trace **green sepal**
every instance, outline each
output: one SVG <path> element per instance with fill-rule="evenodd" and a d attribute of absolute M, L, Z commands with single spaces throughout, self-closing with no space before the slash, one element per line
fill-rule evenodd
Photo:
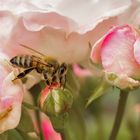
<path fill-rule="evenodd" d="M 108 88 L 109 90 L 110 85 L 104 80 L 102 80 L 102 81 L 95 89 L 88 99 L 87 104 L 86 102 L 86 107 L 88 107 L 94 100 L 98 98 L 104 94 L 105 94 L 105 92 Z"/>

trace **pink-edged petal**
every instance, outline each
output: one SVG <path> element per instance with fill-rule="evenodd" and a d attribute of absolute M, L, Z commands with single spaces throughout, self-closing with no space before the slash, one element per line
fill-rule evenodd
<path fill-rule="evenodd" d="M 98 36 L 97 40 L 98 38 L 97 42 L 96 40 L 94 45 L 93 45 L 90 57 L 93 62 L 96 63 L 101 63 L 102 59 L 101 61 L 101 51 L 103 42 L 108 35 L 112 34 L 112 33 L 116 27 L 117 26 L 115 26 L 111 28 L 109 25 L 114 23 L 111 22 L 111 24 L 109 20 L 107 20 L 108 22 L 104 25 L 102 25 L 106 22 L 104 21 L 101 25 L 100 27 L 100 23 L 97 27 L 98 27 L 97 31 L 101 29 L 101 32 L 103 28 L 104 30 L 99 36 L 99 32 L 95 34 Z M 105 35 L 100 38 L 101 34 L 105 34 Z M 107 23 L 108 26 L 104 27 Z"/>
<path fill-rule="evenodd" d="M 10 36 L 11 31 L 13 27 L 14 26 L 16 21 L 16 17 L 11 13 L 8 11 L 0 11 L 0 25 L 1 29 L 0 36 L 0 43 L 1 41 L 0 46 L 1 47 L 5 46 Z"/>
<path fill-rule="evenodd" d="M 6 10 L 10 11 L 15 14 L 17 15 L 27 11 L 36 10 L 42 10 L 36 6 L 29 1 L 25 0 L 1 0 L 0 3 L 0 10 Z"/>
<path fill-rule="evenodd" d="M 14 83 L 12 81 L 15 77 L 14 73 L 10 71 L 12 71 L 11 67 L 8 62 L 8 56 L 4 53 L 1 50 L 0 53 L 0 133 L 2 133 L 7 130 L 15 128 L 18 124 L 20 120 L 21 112 L 21 107 L 23 96 L 23 87 L 20 81 L 20 80 Z"/>
<path fill-rule="evenodd" d="M 101 63 L 101 47 L 102 49 L 101 45 L 104 38 L 104 37 L 100 39 L 94 44 L 94 47 L 93 45 L 91 53 L 90 57 L 94 64 L 95 63 Z"/>
<path fill-rule="evenodd" d="M 128 9 L 123 13 L 118 18 L 119 23 L 123 24 L 128 23 L 136 27 L 137 28 L 139 28 L 140 23 L 139 19 L 140 19 L 139 11 L 140 13 L 140 1 L 138 0 L 131 0 L 132 2 L 130 3 L 132 3 Z"/>
<path fill-rule="evenodd" d="M 85 2 L 84 0 L 79 0 L 77 1 L 71 0 L 66 1 L 62 0 L 52 1 L 48 0 L 50 1 L 31 1 L 36 5 L 41 5 L 44 7 L 43 5 L 46 5 L 46 8 L 43 8 L 49 11 L 53 11 L 59 14 L 71 19 L 77 23 L 78 24 L 78 28 L 75 29 L 75 31 L 81 34 L 83 34 L 93 30 L 99 23 L 106 24 L 102 22 L 104 22 L 106 20 L 113 20 L 109 18 L 117 18 L 131 7 L 132 3 L 130 0 L 119 1 L 117 0 L 113 1 L 109 0 L 102 1 L 104 0 L 90 0 Z M 115 24 L 118 24 L 118 19 L 116 19 L 114 23 L 111 24 L 111 26 Z M 77 5 L 76 7 L 72 5 Z M 100 32 L 101 29 L 97 31 Z M 51 7 L 51 9 L 48 8 Z M 93 11 L 94 8 L 94 13 Z M 79 4 L 80 2 L 80 6 Z M 83 12 L 84 10 L 84 14 Z M 105 26 L 104 28 L 106 28 Z M 71 5 L 73 6 L 70 6 Z"/>
<path fill-rule="evenodd" d="M 114 13 L 118 14 L 120 11 L 121 13 L 121 8 L 123 8 L 128 6 L 132 3 L 131 2 L 130 0 L 119 1 L 121 0 L 113 0 L 115 1 L 109 0 L 89 0 L 85 2 L 85 0 L 76 0 L 78 1 L 73 0 L 69 0 L 65 1 L 66 0 L 62 0 L 56 5 L 55 5 L 54 9 L 55 9 L 63 15 L 71 18 L 78 23 L 80 24 L 78 25 L 83 25 L 91 22 L 94 21 L 94 23 L 99 19 L 106 16 L 111 15 L 115 15 Z M 76 5 L 78 6 L 75 6 Z M 118 12 L 117 11 L 118 9 Z"/>
<path fill-rule="evenodd" d="M 83 68 L 79 68 L 81 67 L 76 64 L 73 64 L 73 70 L 76 75 L 76 76 L 81 77 L 85 77 L 92 76 L 92 72 L 91 74 L 90 70 Z"/>
<path fill-rule="evenodd" d="M 111 32 L 106 36 L 102 43 L 102 49 L 101 54 L 102 64 L 105 70 L 111 72 L 113 72 L 117 74 L 125 74 L 129 76 L 134 76 L 134 77 L 139 75 L 140 67 L 136 61 L 135 60 L 133 50 L 134 52 L 134 44 L 136 40 L 136 38 L 135 34 L 131 28 L 131 27 L 126 25 L 126 26 L 117 27 Z"/>
<path fill-rule="evenodd" d="M 75 22 L 70 19 L 66 17 L 62 16 L 55 12 L 45 12 L 47 13 L 43 12 L 45 13 L 39 12 L 28 12 L 23 14 L 23 20 L 24 26 L 25 26 L 27 30 L 32 31 L 40 31 L 42 28 L 47 27 L 51 27 L 55 29 L 61 29 L 68 33 L 72 32 L 73 31 L 74 31 L 77 26 Z"/>
<path fill-rule="evenodd" d="M 5 111 L 3 108 L 3 112 L 0 113 L 0 125 L 1 123 L 0 128 L 0 133 L 4 133 L 3 132 L 8 130 L 11 129 L 15 128 L 18 124 L 20 120 L 21 112 L 21 103 L 15 102 L 13 102 L 9 107 L 5 108 Z M 11 97 L 11 100 L 14 101 L 13 97 Z"/>
<path fill-rule="evenodd" d="M 59 133 L 55 132 L 55 130 L 54 130 L 52 125 L 50 121 L 46 119 L 45 118 L 42 122 L 42 127 L 43 133 L 45 140 L 50 140 L 48 139 L 55 140 L 61 140 L 61 137 Z"/>
<path fill-rule="evenodd" d="M 10 81 L 14 78 L 14 74 L 12 73 L 10 73 L 4 80 L 1 88 L 0 95 L 0 106 L 1 110 L 0 114 L 0 133 L 1 133 L 7 130 L 15 128 L 18 124 L 20 120 L 21 112 L 21 107 L 23 95 L 23 88 L 19 84 L 15 84 Z"/>
<path fill-rule="evenodd" d="M 15 76 L 13 72 L 12 72 L 8 74 L 3 81 L 2 87 L 1 91 L 0 96 L 13 96 L 15 99 L 15 101 L 20 102 L 22 101 L 23 95 L 23 90 L 22 83 L 19 81 L 15 82 L 17 83 L 11 81 L 15 78 Z"/>
<path fill-rule="evenodd" d="M 137 39 L 134 45 L 134 56 L 137 62 L 140 64 L 140 39 Z"/>
<path fill-rule="evenodd" d="M 66 0 L 68 1 L 62 0 L 58 0 L 54 1 L 50 0 L 45 1 L 43 0 L 38 1 L 36 0 L 31 0 L 31 3 L 39 7 L 45 9 L 43 10 L 48 10 L 55 11 L 60 14 L 70 18 L 77 22 L 80 26 L 82 26 L 88 24 L 92 25 L 93 27 L 93 24 L 96 24 L 97 20 L 107 17 L 111 17 L 117 15 L 122 12 L 126 10 L 131 4 L 131 0 L 123 0 L 125 1 L 117 0 L 113 0 L 115 1 L 109 0 L 87 0 L 89 1 L 81 0 L 76 0 L 78 1 L 72 0 Z"/>
<path fill-rule="evenodd" d="M 29 50 L 20 46 L 20 44 L 22 44 L 30 47 L 42 53 L 47 56 L 50 56 L 55 58 L 59 61 L 61 62 L 65 62 L 69 63 L 78 62 L 83 60 L 86 59 L 89 53 L 90 48 L 89 47 L 89 43 L 86 37 L 84 36 L 82 36 L 74 32 L 68 35 L 67 32 L 64 31 L 64 29 L 57 29 L 50 27 L 47 26 L 42 29 L 39 31 L 32 31 L 28 30 L 25 26 L 22 18 L 21 18 L 13 30 L 11 37 L 9 40 L 9 41 L 5 47 L 3 48 L 6 53 L 13 56 L 19 54 L 29 54 L 29 52 L 34 53 Z"/>

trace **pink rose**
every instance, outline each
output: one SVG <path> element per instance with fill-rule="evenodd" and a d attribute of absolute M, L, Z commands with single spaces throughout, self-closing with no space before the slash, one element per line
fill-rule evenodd
<path fill-rule="evenodd" d="M 84 0 L 80 0 L 76 1 L 72 0 L 64 1 L 65 0 L 55 1 L 42 1 L 44 0 L 36 1 L 30 1 L 18 0 L 16 1 L 13 0 L 9 1 L 0 1 L 0 10 L 4 10 L 9 12 L 13 16 L 15 20 L 14 21 L 12 30 L 10 30 L 9 38 L 6 43 L 3 47 L 4 51 L 12 56 L 23 53 L 29 53 L 29 51 L 22 47 L 18 44 L 23 44 L 28 46 L 38 51 L 56 58 L 59 62 L 75 63 L 83 61 L 88 57 L 90 51 L 89 42 L 93 45 L 97 39 L 103 35 L 110 27 L 115 24 L 119 24 L 118 16 L 122 14 L 131 7 L 132 3 L 128 0 L 124 1 L 120 1 L 115 2 L 110 0 L 106 1 L 91 1 L 85 2 Z M 76 7 L 72 5 L 77 5 Z M 84 14 L 80 14 L 84 12 Z M 3 21 L 0 22 L 3 23 Z"/>
<path fill-rule="evenodd" d="M 103 69 L 105 72 L 107 81 L 108 81 L 117 86 L 121 88 L 125 88 L 133 86 L 139 86 L 140 84 L 139 82 L 134 79 L 140 79 L 140 63 L 139 65 L 140 59 L 140 49 L 139 45 L 140 37 L 136 30 L 131 27 L 128 25 L 123 25 L 125 26 L 120 26 L 114 27 L 111 29 L 109 31 L 105 36 L 98 41 L 97 41 L 93 47 L 91 54 L 91 58 L 94 63 L 98 63 L 102 65 Z M 113 75 L 111 74 L 114 74 L 114 78 L 112 77 Z"/>
<path fill-rule="evenodd" d="M 119 0 L 115 1 L 110 0 L 104 1 L 101 0 L 95 1 L 73 0 L 63 1 L 65 0 L 53 1 L 44 1 L 42 0 L 38 1 L 30 0 L 32 1 L 20 0 L 7 0 L 3 1 L 0 1 L 0 22 L 1 26 L 0 41 L 2 42 L 1 46 L 6 53 L 12 57 L 18 54 L 33 54 L 27 49 L 23 48 L 20 44 L 26 45 L 48 56 L 48 55 L 56 58 L 59 62 L 74 63 L 79 63 L 87 61 L 87 57 L 88 59 L 90 50 L 89 43 L 92 45 L 101 37 L 102 37 L 111 26 L 120 24 L 126 22 L 131 23 L 138 26 L 138 18 L 137 9 L 139 9 L 140 2 L 127 0 L 123 1 Z M 92 72 L 96 75 L 97 70 L 92 67 Z M 132 18 L 128 17 L 128 12 L 131 17 Z M 137 18 L 134 21 L 133 18 Z M 77 5 L 76 7 L 72 5 Z M 80 14 L 84 12 L 84 14 Z"/>
<path fill-rule="evenodd" d="M 20 120 L 21 112 L 21 107 L 23 95 L 23 88 L 20 82 L 18 81 L 14 83 L 11 81 L 13 80 L 15 76 L 13 72 L 11 72 L 12 70 L 7 63 L 8 59 L 7 55 L 6 57 L 1 51 L 0 54 L 0 133 L 1 133 L 7 130 L 15 128 L 18 124 Z"/>

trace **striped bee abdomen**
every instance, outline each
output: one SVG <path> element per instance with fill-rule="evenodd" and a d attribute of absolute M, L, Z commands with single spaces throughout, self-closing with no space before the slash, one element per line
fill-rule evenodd
<path fill-rule="evenodd" d="M 33 60 L 33 57 L 29 55 L 21 55 L 13 57 L 10 61 L 13 65 L 24 68 L 29 68 L 33 66 L 31 65 Z"/>

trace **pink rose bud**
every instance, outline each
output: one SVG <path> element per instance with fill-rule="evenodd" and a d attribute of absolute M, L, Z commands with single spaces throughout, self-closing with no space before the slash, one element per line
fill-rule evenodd
<path fill-rule="evenodd" d="M 49 116 L 55 116 L 63 114 L 67 112 L 68 112 L 72 105 L 73 101 L 73 97 L 70 91 L 66 89 L 64 89 L 58 88 L 58 85 L 52 85 L 54 86 L 50 89 L 51 88 L 47 87 L 42 91 L 40 98 L 40 106 L 43 111 Z"/>
<path fill-rule="evenodd" d="M 140 78 L 140 44 L 139 46 L 140 41 L 140 37 L 138 33 L 135 29 L 128 25 L 124 25 L 122 26 L 118 26 L 111 29 L 109 31 L 105 36 L 95 43 L 95 44 L 92 49 L 91 56 L 92 61 L 95 63 L 102 65 L 104 72 L 105 70 L 105 75 L 109 76 L 109 73 L 115 73 L 113 74 L 117 76 L 116 77 L 114 80 L 110 80 L 109 83 L 113 84 L 116 86 L 120 87 L 121 89 L 133 87 L 138 86 L 140 85 L 140 83 L 133 81 L 136 79 Z M 122 78 L 120 78 L 120 76 L 123 77 L 123 82 L 124 81 L 129 84 L 127 84 L 127 85 L 122 82 Z M 123 85 L 121 85 L 119 84 L 123 83 Z M 129 79 L 132 78 L 133 80 Z M 107 78 L 108 80 L 110 79 L 108 78 Z M 121 82 L 118 81 L 121 80 Z M 135 84 L 136 82 L 136 86 Z"/>

